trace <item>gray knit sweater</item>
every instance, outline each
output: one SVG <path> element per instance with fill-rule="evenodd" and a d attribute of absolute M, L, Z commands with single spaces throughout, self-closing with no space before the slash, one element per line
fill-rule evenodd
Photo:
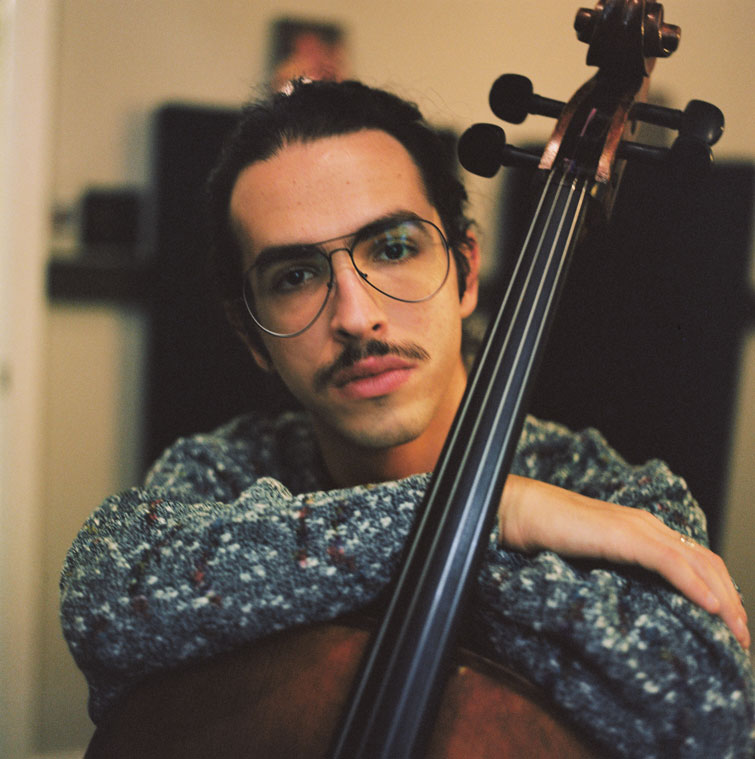
<path fill-rule="evenodd" d="M 73 656 L 89 682 L 91 718 L 97 723 L 130 687 L 150 673 L 221 652 L 285 627 L 337 617 L 374 601 L 389 582 L 428 480 L 428 475 L 347 489 L 330 489 L 307 417 L 288 413 L 270 422 L 242 416 L 215 432 L 180 440 L 157 461 L 144 486 L 108 498 L 85 523 L 65 561 L 61 581 L 62 626 Z M 567 561 L 546 550 L 532 555 L 502 549 L 493 534 L 462 631 L 464 644 L 511 667 L 546 691 L 575 724 L 606 748 L 606 754 L 646 759 L 751 757 L 755 741 L 755 687 L 749 658 L 720 619 L 692 604 L 650 572 L 583 561 Z M 683 482 L 658 461 L 630 468 L 593 429 L 574 435 L 558 425 L 527 419 L 512 471 L 592 496 L 650 511 L 675 529 L 705 544 L 705 520 Z"/>

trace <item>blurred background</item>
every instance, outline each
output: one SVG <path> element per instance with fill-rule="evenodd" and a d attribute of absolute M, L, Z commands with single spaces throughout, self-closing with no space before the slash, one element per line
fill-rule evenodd
<path fill-rule="evenodd" d="M 63 558 L 81 523 L 106 495 L 139 482 L 161 436 L 184 425 L 159 403 L 161 382 L 183 398 L 183 415 L 203 426 L 196 403 L 176 389 L 181 377 L 156 374 L 165 341 L 184 344 L 183 332 L 159 332 L 155 325 L 191 319 L 171 303 L 172 274 L 155 284 L 155 249 L 176 248 L 166 265 L 202 238 L 183 239 L 165 226 L 164 187 L 187 182 L 181 157 L 199 174 L 236 109 L 273 79 L 272 56 L 287 60 L 286 31 L 274 23 L 283 17 L 332 26 L 342 35 L 329 53 L 341 71 L 418 102 L 432 122 L 456 135 L 476 121 L 495 121 L 486 104 L 490 85 L 501 73 L 525 73 L 541 95 L 564 100 L 591 74 L 571 26 L 578 6 L 556 0 L 526 3 L 501 0 L 417 0 L 413 3 L 322 0 L 223 0 L 0 0 L 0 597 L 0 757 L 81 757 L 93 730 L 86 713 L 86 687 L 63 642 L 57 617 L 57 581 Z M 673 325 L 686 352 L 726 370 L 724 378 L 706 373 L 702 393 L 674 392 L 684 404 L 679 423 L 713 413 L 719 422 L 685 434 L 687 446 L 704 451 L 703 464 L 674 464 L 677 451 L 642 440 L 642 458 L 663 457 L 708 496 L 716 545 L 743 589 L 751 618 L 755 618 L 752 549 L 755 536 L 755 334 L 753 330 L 752 197 L 753 5 L 750 0 L 723 0 L 715 4 L 666 0 L 666 20 L 683 28 L 679 52 L 656 66 L 649 99 L 682 109 L 692 97 L 713 102 L 726 114 L 726 132 L 714 152 L 722 171 L 718 184 L 704 186 L 716 211 L 710 222 L 688 198 L 677 204 L 699 220 L 711 236 L 688 267 L 720 281 L 709 300 L 697 299 L 722 351 L 700 344 L 682 322 Z M 507 245 L 507 180 L 467 178 L 474 218 L 479 222 L 489 281 L 501 269 L 497 248 Z M 537 144 L 546 141 L 552 122 L 532 116 L 523 125 L 506 128 L 513 144 Z M 686 216 L 664 207 L 668 225 L 653 237 L 664 251 Z M 658 417 L 643 398 L 625 427 L 652 428 Z M 319 60 L 317 40 L 307 39 L 296 55 Z M 679 384 L 691 387 L 700 380 L 686 364 Z M 628 205 L 640 207 L 649 193 L 636 189 Z M 643 370 L 631 379 L 637 387 L 654 383 Z M 235 351 L 220 338 L 211 350 Z M 638 223 L 625 221 L 619 236 Z"/>

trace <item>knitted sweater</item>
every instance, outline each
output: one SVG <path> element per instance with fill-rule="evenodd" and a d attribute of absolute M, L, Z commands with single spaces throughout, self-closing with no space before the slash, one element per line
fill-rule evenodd
<path fill-rule="evenodd" d="M 87 520 L 67 556 L 61 578 L 61 613 L 65 638 L 90 687 L 89 711 L 95 723 L 136 683 L 152 672 L 222 652 L 280 629 L 337 617 L 373 602 L 390 581 L 429 478 L 428 474 L 347 489 L 330 489 L 311 429 L 303 415 L 288 413 L 273 421 L 242 416 L 213 433 L 179 440 L 156 462 L 144 485 L 108 498 Z M 544 690 L 572 721 L 613 755 L 648 759 L 652 757 L 750 757 L 755 741 L 755 687 L 749 658 L 723 623 L 671 589 L 661 578 L 636 568 L 566 560 L 548 551 L 526 554 L 501 548 L 493 533 L 462 629 L 463 644 L 512 668 Z M 705 517 L 681 481 L 659 460 L 630 468 L 593 429 L 574 434 L 557 425 L 527 419 L 511 471 L 595 497 L 650 511 L 676 530 L 706 544 Z"/>

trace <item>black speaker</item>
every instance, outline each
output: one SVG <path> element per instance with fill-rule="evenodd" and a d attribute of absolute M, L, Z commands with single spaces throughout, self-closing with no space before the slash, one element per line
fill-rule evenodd
<path fill-rule="evenodd" d="M 578 428 L 595 425 L 631 464 L 659 457 L 685 479 L 708 516 L 712 544 L 718 546 L 743 332 L 752 325 L 752 301 L 748 281 L 755 172 L 750 164 L 722 163 L 697 184 L 681 181 L 662 168 L 634 163 L 627 167 L 609 224 L 588 237 L 575 254 L 533 392 L 530 412 Z M 528 203 L 531 172 L 509 169 L 501 216 L 503 249 L 496 279 L 485 291 L 498 290 L 517 254 L 531 214 Z"/>
<path fill-rule="evenodd" d="M 247 349 L 228 325 L 210 276 L 204 200 L 204 186 L 224 142 L 240 115 L 236 110 L 173 104 L 162 107 L 154 118 L 153 174 L 150 203 L 149 246 L 152 257 L 150 269 L 153 273 L 149 345 L 145 457 L 147 465 L 179 436 L 210 430 L 241 413 L 257 409 L 272 411 L 292 405 L 292 400 L 276 381 L 257 368 Z"/>

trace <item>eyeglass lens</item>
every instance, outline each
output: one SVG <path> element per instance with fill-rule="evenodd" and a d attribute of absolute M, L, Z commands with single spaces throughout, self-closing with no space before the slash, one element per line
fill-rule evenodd
<path fill-rule="evenodd" d="M 367 233 L 359 232 L 353 235 L 324 243 L 288 246 L 260 256 L 247 273 L 244 289 L 244 299 L 255 322 L 266 331 L 277 336 L 293 336 L 307 329 L 317 318 L 323 309 L 333 285 L 332 257 L 340 251 L 350 255 L 356 269 L 365 282 L 376 290 L 393 299 L 409 302 L 419 302 L 432 297 L 444 284 L 449 268 L 448 250 L 443 234 L 429 221 L 410 219 Z"/>

